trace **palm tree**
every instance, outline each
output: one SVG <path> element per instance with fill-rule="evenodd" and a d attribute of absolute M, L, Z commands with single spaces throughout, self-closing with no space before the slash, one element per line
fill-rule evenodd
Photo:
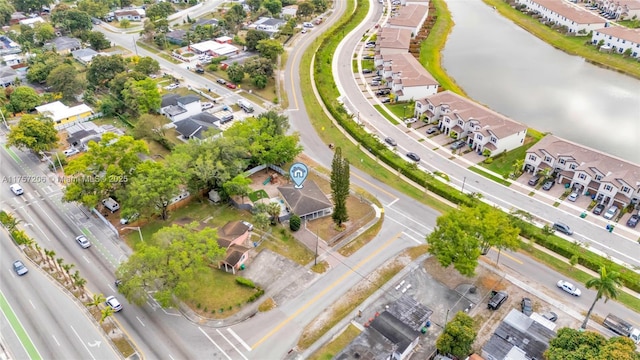
<path fill-rule="evenodd" d="M 53 260 L 55 257 L 55 251 L 51 250 L 46 250 L 46 249 L 44 250 L 46 257 L 47 255 L 47 262 L 50 266 L 51 271 L 52 270 L 56 270 L 54 268 Z"/>
<path fill-rule="evenodd" d="M 73 274 L 72 279 L 73 277 L 73 284 L 76 289 L 83 289 L 87 282 L 87 280 L 81 277 L 79 271 L 77 271 Z M 84 296 L 84 291 L 83 293 L 83 298 Z"/>
<path fill-rule="evenodd" d="M 585 283 L 587 288 L 593 288 L 597 290 L 596 296 L 586 315 L 585 319 L 581 327 L 582 329 L 586 329 L 589 318 L 593 309 L 598 301 L 603 297 L 605 297 L 605 303 L 610 299 L 616 299 L 618 295 L 618 289 L 621 285 L 620 273 L 613 271 L 607 272 L 606 267 L 602 266 L 600 268 L 600 274 L 599 278 L 592 278 Z"/>
<path fill-rule="evenodd" d="M 70 270 L 76 265 L 72 264 L 65 264 L 61 266 L 63 267 L 65 274 L 66 272 L 66 277 L 68 278 L 71 283 L 72 280 L 72 275 L 70 272 Z"/>
<path fill-rule="evenodd" d="M 111 307 L 107 306 L 108 307 L 103 308 L 101 312 L 100 324 L 101 324 L 110 316 L 114 313 L 114 311 Z"/>
<path fill-rule="evenodd" d="M 513 173 L 516 177 L 522 174 L 524 164 L 524 160 L 523 159 L 519 159 L 515 161 L 513 165 Z"/>
<path fill-rule="evenodd" d="M 8 213 L 7 212 L 3 223 L 7 230 L 10 232 L 16 229 L 17 225 L 22 221 L 15 218 L 12 214 Z"/>
<path fill-rule="evenodd" d="M 279 203 L 273 202 L 272 202 L 267 205 L 267 213 L 272 217 L 271 222 L 272 225 L 275 225 L 277 221 L 278 223 L 279 221 L 279 216 L 281 211 L 281 207 Z"/>

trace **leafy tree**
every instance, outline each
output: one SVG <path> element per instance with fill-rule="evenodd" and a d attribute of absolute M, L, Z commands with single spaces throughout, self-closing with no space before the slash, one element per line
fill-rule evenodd
<path fill-rule="evenodd" d="M 248 51 L 255 51 L 259 42 L 270 38 L 269 34 L 263 31 L 253 29 L 249 29 L 245 37 L 245 45 Z"/>
<path fill-rule="evenodd" d="M 153 4 L 147 7 L 146 12 L 146 16 L 153 22 L 162 19 L 167 19 L 169 15 L 174 14 L 175 10 L 170 2 L 158 2 L 160 3 Z"/>
<path fill-rule="evenodd" d="M 64 100 L 74 100 L 76 96 L 82 92 L 84 85 L 82 81 L 78 78 L 78 74 L 74 66 L 64 63 L 52 70 L 47 78 L 46 82 L 52 89 L 55 92 L 61 93 Z"/>
<path fill-rule="evenodd" d="M 103 294 L 99 293 L 97 293 L 93 295 L 92 299 L 88 304 L 88 306 L 93 306 L 97 308 L 106 300 Z"/>
<path fill-rule="evenodd" d="M 113 56 L 98 56 L 93 59 L 87 71 L 86 76 L 88 82 L 96 87 L 103 86 L 110 80 L 114 78 L 118 74 L 126 70 L 126 66 L 123 58 L 119 55 L 115 55 Z"/>
<path fill-rule="evenodd" d="M 261 57 L 256 56 L 249 59 L 245 62 L 243 66 L 246 73 L 252 78 L 261 75 L 267 77 L 273 76 L 274 67 L 274 63 L 268 59 Z"/>
<path fill-rule="evenodd" d="M 64 169 L 67 176 L 73 179 L 65 188 L 63 200 L 68 202 L 77 201 L 90 208 L 94 207 L 101 200 L 115 193 L 125 187 L 130 178 L 135 176 L 135 170 L 141 162 L 139 155 L 149 153 L 146 143 L 141 140 L 135 140 L 130 136 L 120 136 L 107 132 L 102 135 L 102 139 L 98 143 L 91 141 L 88 145 L 88 151 L 82 156 L 71 160 Z"/>
<path fill-rule="evenodd" d="M 160 215 L 163 221 L 168 218 L 168 209 L 171 199 L 178 195 L 181 191 L 180 187 L 182 174 L 176 168 L 152 161 L 145 161 L 136 168 L 136 175 L 122 192 L 125 196 L 124 209 L 134 209 L 142 211 L 143 215 Z"/>
<path fill-rule="evenodd" d="M 269 214 L 272 226 L 279 222 L 279 216 L 282 210 L 280 204 L 276 202 L 271 202 L 266 206 L 266 210 L 267 214 Z"/>
<path fill-rule="evenodd" d="M 268 82 L 268 79 L 263 75 L 254 75 L 256 76 L 252 76 L 252 81 L 253 85 L 257 87 L 259 89 L 263 89 L 267 86 Z"/>
<path fill-rule="evenodd" d="M 105 17 L 110 10 L 110 5 L 108 1 L 95 0 L 80 0 L 77 4 L 78 9 L 92 15 L 97 18 L 101 18 Z"/>
<path fill-rule="evenodd" d="M 581 328 L 586 329 L 592 311 L 598 301 L 603 297 L 605 298 L 604 302 L 606 303 L 609 299 L 617 299 L 618 293 L 621 283 L 620 274 L 615 271 L 607 271 L 606 267 L 602 266 L 601 265 L 600 270 L 599 278 L 591 278 L 584 284 L 588 288 L 593 288 L 597 290 L 596 296 L 586 315 Z"/>
<path fill-rule="evenodd" d="M 11 16 L 15 11 L 15 9 L 11 3 L 7 0 L 0 0 L 0 23 L 3 25 L 9 25 L 10 19 L 11 21 Z"/>
<path fill-rule="evenodd" d="M 480 242 L 481 251 L 486 254 L 492 247 L 498 248 L 499 252 L 506 249 L 510 250 L 514 250 L 518 248 L 520 244 L 519 235 L 519 228 L 513 225 L 507 214 L 496 209 L 485 206 L 476 206 L 472 208 L 475 214 L 475 218 L 478 222 L 475 224 L 476 228 L 476 233 Z"/>
<path fill-rule="evenodd" d="M 53 122 L 48 119 L 29 115 L 23 115 L 17 125 L 11 126 L 7 145 L 25 149 L 29 149 L 36 153 L 49 150 L 57 144 L 58 140 L 57 131 L 54 127 Z"/>
<path fill-rule="evenodd" d="M 28 13 L 35 12 L 40 12 L 43 7 L 47 6 L 53 2 L 52 0 L 13 0 L 13 4 L 16 10 L 22 12 Z"/>
<path fill-rule="evenodd" d="M 266 39 L 265 40 L 261 40 L 257 43 L 256 49 L 260 54 L 261 56 L 271 60 L 275 61 L 279 55 L 283 53 L 284 51 L 283 45 L 276 39 Z"/>
<path fill-rule="evenodd" d="M 608 340 L 603 336 L 595 332 L 578 330 L 569 328 L 562 328 L 557 331 L 557 336 L 549 341 L 549 347 L 544 354 L 545 359 L 550 360 L 572 360 L 593 359 L 597 360 L 622 359 L 636 360 L 640 359 L 640 355 L 635 352 L 635 345 L 631 339 L 626 337 L 614 337 Z"/>
<path fill-rule="evenodd" d="M 236 84 L 240 83 L 244 78 L 245 77 L 245 73 L 242 65 L 239 64 L 234 62 L 234 63 L 227 68 L 227 73 L 229 77 L 230 81 Z"/>
<path fill-rule="evenodd" d="M 98 51 L 110 48 L 111 47 L 111 43 L 105 36 L 102 32 L 96 31 L 92 31 L 88 33 L 88 37 L 87 41 L 88 41 L 92 49 Z"/>
<path fill-rule="evenodd" d="M 299 230 L 301 226 L 301 219 L 298 215 L 294 214 L 289 219 L 290 230 L 295 232 Z"/>
<path fill-rule="evenodd" d="M 463 312 L 458 312 L 451 321 L 446 324 L 443 332 L 436 341 L 436 346 L 440 354 L 449 354 L 459 359 L 465 359 L 472 351 L 472 345 L 476 338 L 477 334 L 475 327 L 474 319 Z"/>
<path fill-rule="evenodd" d="M 40 97 L 36 91 L 32 88 L 28 86 L 18 86 L 12 93 L 8 104 L 7 105 L 7 109 L 12 112 L 15 113 L 32 110 L 41 103 Z"/>
<path fill-rule="evenodd" d="M 120 26 L 125 29 L 129 28 L 131 24 L 131 22 L 127 19 L 122 19 L 120 22 Z"/>
<path fill-rule="evenodd" d="M 101 311 L 101 316 L 99 322 L 101 325 L 108 317 L 113 315 L 114 311 L 110 306 L 105 306 Z"/>
<path fill-rule="evenodd" d="M 62 10 L 59 10 L 59 6 L 55 8 L 51 15 L 51 19 L 54 25 L 62 28 L 69 32 L 73 33 L 84 30 L 90 30 L 92 26 L 91 16 L 87 13 L 76 8 L 70 8 Z"/>
<path fill-rule="evenodd" d="M 251 191 L 250 185 L 253 181 L 251 179 L 247 178 L 245 174 L 237 174 L 234 178 L 227 182 L 223 184 L 223 189 L 228 196 L 241 196 L 242 203 L 244 203 L 244 197 L 248 195 Z"/>
<path fill-rule="evenodd" d="M 327 9 L 327 1 L 325 0 L 312 0 L 312 2 L 315 8 L 315 11 L 322 13 L 326 11 Z"/>
<path fill-rule="evenodd" d="M 296 18 L 292 17 L 279 29 L 280 34 L 286 36 L 292 36 L 297 25 L 297 23 Z"/>
<path fill-rule="evenodd" d="M 248 5 L 251 12 L 255 12 L 259 10 L 262 4 L 262 0 L 247 0 L 246 3 Z"/>
<path fill-rule="evenodd" d="M 268 11 L 269 11 L 272 16 L 276 16 L 281 13 L 282 7 L 282 2 L 279 0 L 263 0 L 262 6 Z"/>
<path fill-rule="evenodd" d="M 33 37 L 35 44 L 42 45 L 56 37 L 55 30 L 51 24 L 47 23 L 36 23 L 33 29 Z"/>
<path fill-rule="evenodd" d="M 166 123 L 165 118 L 159 115 L 143 114 L 138 120 L 133 130 L 133 134 L 136 139 L 149 139 L 158 140 L 161 138 L 165 137 L 165 131 L 163 127 Z"/>
<path fill-rule="evenodd" d="M 152 74 L 157 73 L 160 69 L 159 63 L 154 59 L 150 57 L 141 57 L 138 61 L 134 68 L 134 70 L 143 74 L 148 75 Z"/>
<path fill-rule="evenodd" d="M 16 41 L 20 44 L 21 44 L 23 48 L 25 48 L 29 49 L 34 47 L 34 43 L 35 33 L 34 29 L 29 26 L 25 25 L 20 25 L 20 34 L 17 36 Z M 38 44 L 41 45 L 43 44 Z"/>
<path fill-rule="evenodd" d="M 304 1 L 298 5 L 298 9 L 296 13 L 296 16 L 301 17 L 306 17 L 312 15 L 315 10 L 315 6 L 311 2 L 307 1 Z"/>
<path fill-rule="evenodd" d="M 34 57 L 28 60 L 29 68 L 26 76 L 28 81 L 36 83 L 41 83 L 45 82 L 51 71 L 63 62 L 63 58 L 54 51 L 46 51 L 38 54 Z"/>
<path fill-rule="evenodd" d="M 346 203 L 349 195 L 350 183 L 350 170 L 348 160 L 342 157 L 341 148 L 337 147 L 335 150 L 334 157 L 332 163 L 332 169 L 330 181 L 334 210 L 332 216 L 334 223 L 339 227 L 349 219 Z"/>
<path fill-rule="evenodd" d="M 126 82 L 122 93 L 126 107 L 133 116 L 136 116 L 154 111 L 160 108 L 161 102 L 161 98 L 156 84 L 152 79 L 146 78 L 148 79 L 138 80 L 131 79 Z"/>
<path fill-rule="evenodd" d="M 255 214 L 254 214 L 252 218 L 252 222 L 255 228 L 264 231 L 268 228 L 270 223 L 270 219 L 268 215 L 264 212 L 259 212 Z"/>
<path fill-rule="evenodd" d="M 120 265 L 116 272 L 117 276 L 123 283 L 118 289 L 130 302 L 140 305 L 147 301 L 148 292 L 153 291 L 154 297 L 163 306 L 174 305 L 174 296 L 179 298 L 187 294 L 190 290 L 188 285 L 189 281 L 199 274 L 207 271 L 211 272 L 210 266 L 216 264 L 224 256 L 225 250 L 218 247 L 216 229 L 208 228 L 196 232 L 197 222 L 183 227 L 175 226 L 163 228 L 154 234 L 150 243 L 142 243 L 137 251 L 125 262 Z"/>

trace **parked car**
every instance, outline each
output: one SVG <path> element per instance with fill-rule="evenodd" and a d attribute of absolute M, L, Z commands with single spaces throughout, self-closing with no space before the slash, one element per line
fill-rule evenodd
<path fill-rule="evenodd" d="M 427 128 L 426 134 L 430 135 L 435 133 L 438 132 L 439 128 L 437 126 L 433 126 L 428 129 Z"/>
<path fill-rule="evenodd" d="M 554 312 L 547 312 L 542 315 L 544 318 L 552 322 L 556 322 L 557 318 L 558 320 L 558 315 Z"/>
<path fill-rule="evenodd" d="M 579 195 L 578 196 L 578 192 L 572 192 L 567 198 L 567 200 L 574 202 L 576 201 Z"/>
<path fill-rule="evenodd" d="M 139 215 L 139 213 L 135 213 L 131 215 L 124 217 L 120 219 L 120 224 L 125 225 L 134 221 L 138 219 Z"/>
<path fill-rule="evenodd" d="M 362 72 L 364 74 L 371 74 L 373 71 L 370 69 L 363 69 Z"/>
<path fill-rule="evenodd" d="M 532 302 L 530 298 L 524 297 L 521 301 L 521 309 L 522 313 L 528 316 L 529 316 L 533 313 Z"/>
<path fill-rule="evenodd" d="M 542 187 L 542 189 L 547 191 L 551 189 L 555 184 L 555 181 L 553 180 L 547 180 Z"/>
<path fill-rule="evenodd" d="M 488 309 L 495 310 L 499 309 L 502 304 L 508 299 L 508 293 L 507 293 L 503 291 L 497 291 L 499 292 L 494 292 L 488 303 Z"/>
<path fill-rule="evenodd" d="M 107 297 L 105 302 L 107 306 L 111 307 L 112 308 L 114 312 L 118 312 L 122 310 L 123 307 L 122 307 L 121 303 L 117 300 L 115 296 L 111 296 Z"/>
<path fill-rule="evenodd" d="M 461 148 L 465 146 L 466 145 L 466 141 L 464 140 L 456 140 L 450 147 L 451 149 L 456 150 Z"/>
<path fill-rule="evenodd" d="M 385 142 L 392 146 L 397 146 L 397 142 L 392 138 L 391 137 L 387 137 L 386 139 L 385 137 Z"/>
<path fill-rule="evenodd" d="M 389 98 L 383 98 L 382 100 L 381 98 L 381 103 L 390 103 L 391 99 Z"/>
<path fill-rule="evenodd" d="M 201 103 L 201 109 L 204 110 L 210 109 L 213 108 L 214 104 L 210 102 L 205 102 Z"/>
<path fill-rule="evenodd" d="M 376 95 L 378 96 L 382 96 L 390 94 L 390 90 L 388 89 L 383 89 L 376 91 Z"/>
<path fill-rule="evenodd" d="M 574 285 L 573 284 L 563 280 L 559 280 L 557 283 L 557 287 L 570 294 L 579 297 L 581 294 L 581 290 L 579 289 Z"/>
<path fill-rule="evenodd" d="M 303 34 L 307 33 L 308 31 L 308 29 L 304 29 L 300 32 Z"/>
<path fill-rule="evenodd" d="M 559 222 L 555 222 L 552 227 L 555 230 L 563 233 L 567 235 L 571 235 L 574 233 L 573 232 L 569 226 L 563 223 Z"/>
<path fill-rule="evenodd" d="M 373 60 L 374 58 L 374 56 L 368 55 L 365 56 L 364 55 L 362 59 L 365 60 Z"/>
<path fill-rule="evenodd" d="M 235 89 L 238 87 L 235 84 L 228 82 L 227 81 L 226 86 L 227 88 L 231 89 Z"/>
<path fill-rule="evenodd" d="M 416 118 L 408 118 L 404 120 L 404 123 L 407 124 L 411 124 L 417 122 L 418 119 Z"/>
<path fill-rule="evenodd" d="M 226 83 L 227 82 L 223 79 L 217 79 L 216 82 L 222 85 L 225 85 Z"/>
<path fill-rule="evenodd" d="M 164 87 L 165 90 L 173 90 L 178 88 L 179 86 L 179 85 L 175 83 Z"/>
<path fill-rule="evenodd" d="M 375 80 L 377 81 L 372 81 L 371 84 L 371 86 L 378 86 L 380 85 L 380 81 L 379 81 Z"/>
<path fill-rule="evenodd" d="M 617 206 L 613 205 L 604 213 L 603 217 L 608 220 L 610 220 L 614 218 L 618 211 L 619 210 Z"/>
<path fill-rule="evenodd" d="M 67 149 L 63 151 L 63 154 L 68 157 L 69 156 L 71 156 L 79 153 L 81 152 L 77 149 L 73 147 L 68 149 Z"/>
<path fill-rule="evenodd" d="M 418 162 L 420 161 L 420 157 L 416 154 L 412 152 L 408 152 L 406 155 L 408 158 L 416 162 Z"/>
<path fill-rule="evenodd" d="M 19 196 L 24 194 L 24 191 L 20 184 L 15 183 L 17 184 L 14 184 L 10 185 L 10 189 L 14 194 L 15 195 Z"/>
<path fill-rule="evenodd" d="M 626 224 L 628 227 L 635 228 L 640 220 L 640 215 L 636 214 L 633 214 L 628 220 Z"/>
<path fill-rule="evenodd" d="M 528 185 L 532 186 L 536 186 L 540 180 L 541 178 L 540 176 L 536 174 L 537 175 L 533 175 L 528 182 Z"/>
<path fill-rule="evenodd" d="M 605 208 L 605 205 L 603 204 L 597 204 L 593 209 L 593 214 L 598 215 L 602 214 Z"/>
<path fill-rule="evenodd" d="M 87 238 L 84 235 L 80 235 L 75 238 L 75 239 L 78 244 L 84 249 L 90 248 L 91 244 Z"/>
<path fill-rule="evenodd" d="M 20 276 L 24 275 L 29 272 L 28 271 L 28 270 L 24 264 L 20 260 L 16 260 L 13 264 L 13 268 L 17 275 Z"/>

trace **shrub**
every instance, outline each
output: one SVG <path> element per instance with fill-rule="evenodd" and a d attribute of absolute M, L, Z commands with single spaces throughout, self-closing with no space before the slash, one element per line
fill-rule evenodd
<path fill-rule="evenodd" d="M 299 216 L 295 214 L 293 214 L 289 220 L 290 230 L 295 232 L 299 230 L 301 226 L 301 220 Z"/>
<path fill-rule="evenodd" d="M 235 279 L 238 284 L 244 286 L 251 288 L 256 288 L 256 286 L 252 280 L 241 277 L 236 277 L 236 279 Z"/>

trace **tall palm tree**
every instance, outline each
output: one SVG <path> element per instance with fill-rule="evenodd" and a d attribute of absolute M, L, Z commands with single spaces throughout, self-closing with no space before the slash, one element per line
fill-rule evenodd
<path fill-rule="evenodd" d="M 94 293 L 92 300 L 86 305 L 92 306 L 99 307 L 99 305 L 103 303 L 105 300 L 105 299 L 104 295 L 100 293 L 96 293 L 95 295 Z"/>
<path fill-rule="evenodd" d="M 586 315 L 585 319 L 581 327 L 582 329 L 586 329 L 591 313 L 597 302 L 603 297 L 605 298 L 605 303 L 610 299 L 616 299 L 618 295 L 618 289 L 621 285 L 620 273 L 613 271 L 607 272 L 606 267 L 602 266 L 600 268 L 600 274 L 599 278 L 592 278 L 585 283 L 587 288 L 593 288 L 597 290 L 596 296 Z"/>

